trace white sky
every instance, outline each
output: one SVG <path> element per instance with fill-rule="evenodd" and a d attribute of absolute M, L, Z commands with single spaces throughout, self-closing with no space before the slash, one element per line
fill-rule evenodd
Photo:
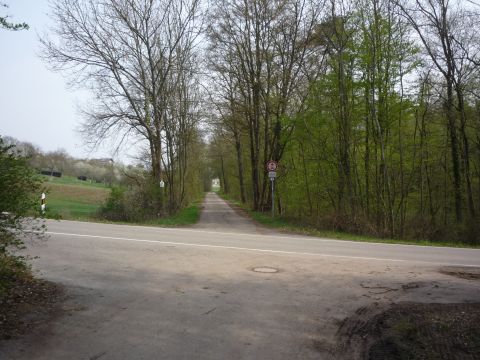
<path fill-rule="evenodd" d="M 27 22 L 31 29 L 14 32 L 0 29 L 0 136 L 11 136 L 21 141 L 27 141 L 39 146 L 44 151 L 51 151 L 63 148 L 71 155 L 75 157 L 114 157 L 111 150 L 107 148 L 98 150 L 94 153 L 89 153 L 87 148 L 82 145 L 82 139 L 76 131 L 82 121 L 77 110 L 77 104 L 88 100 L 88 93 L 70 90 L 66 88 L 67 80 L 60 74 L 49 71 L 44 63 L 37 55 L 40 51 L 38 39 L 38 35 L 48 31 L 51 21 L 46 14 L 49 10 L 48 0 L 0 0 L 9 5 L 8 9 L 0 8 L 0 15 L 10 14 L 9 22 Z M 124 161 L 129 161 L 124 154 L 119 157 Z"/>

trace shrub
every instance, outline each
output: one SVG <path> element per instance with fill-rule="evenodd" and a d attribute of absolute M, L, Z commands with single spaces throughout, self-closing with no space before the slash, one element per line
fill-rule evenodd
<path fill-rule="evenodd" d="M 40 215 L 40 209 L 41 179 L 27 163 L 27 159 L 15 152 L 15 146 L 6 146 L 0 136 L 0 255 L 0 293 L 4 292 L 11 282 L 15 280 L 15 275 L 27 270 L 26 258 L 17 254 L 17 250 L 23 249 L 25 239 L 37 237 L 42 237 L 45 227 Z"/>
<path fill-rule="evenodd" d="M 108 220 L 115 221 L 128 221 L 127 216 L 125 210 L 125 189 L 118 187 L 112 187 L 109 197 L 107 199 L 100 209 L 100 216 Z"/>
<path fill-rule="evenodd" d="M 137 179 L 136 183 L 131 185 L 127 188 L 112 187 L 111 193 L 102 207 L 99 214 L 102 218 L 112 221 L 117 221 L 140 222 L 157 218 L 160 212 L 158 206 L 159 193 L 160 189 L 152 179 L 148 177 Z"/>

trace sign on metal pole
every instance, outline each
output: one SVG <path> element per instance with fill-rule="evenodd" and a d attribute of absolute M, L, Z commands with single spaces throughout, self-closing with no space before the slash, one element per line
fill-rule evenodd
<path fill-rule="evenodd" d="M 271 160 L 267 162 L 266 167 L 267 171 L 272 172 L 276 171 L 278 166 L 278 163 L 275 161 Z"/>
<path fill-rule="evenodd" d="M 274 199 L 274 189 L 275 177 L 271 177 L 270 180 L 271 180 L 271 184 L 272 200 L 271 209 L 272 213 L 272 217 L 274 217 L 275 210 Z M 274 171 L 273 173 L 276 175 L 276 174 Z"/>
<path fill-rule="evenodd" d="M 271 160 L 266 163 L 266 170 L 268 171 L 268 175 L 270 179 L 271 183 L 271 191 L 272 203 L 271 205 L 272 217 L 274 217 L 274 211 L 275 213 L 274 206 L 275 208 L 274 201 L 274 192 L 275 194 L 274 188 L 275 188 L 274 184 L 276 176 L 276 171 L 278 167 L 278 163 L 275 161 Z"/>

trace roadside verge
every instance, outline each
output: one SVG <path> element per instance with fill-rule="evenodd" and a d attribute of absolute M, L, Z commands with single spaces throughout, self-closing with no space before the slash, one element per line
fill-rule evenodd
<path fill-rule="evenodd" d="M 435 242 L 427 240 L 401 239 L 382 238 L 330 230 L 320 229 L 309 224 L 302 223 L 296 219 L 286 218 L 282 216 L 277 216 L 273 217 L 268 213 L 250 210 L 247 205 L 243 204 L 229 196 L 221 192 L 216 193 L 234 209 L 241 215 L 249 217 L 258 225 L 287 234 L 293 234 L 332 239 L 337 240 L 344 240 L 362 242 L 411 245 L 444 247 L 465 248 L 479 249 L 480 245 L 474 245 L 466 243 L 452 242 Z"/>

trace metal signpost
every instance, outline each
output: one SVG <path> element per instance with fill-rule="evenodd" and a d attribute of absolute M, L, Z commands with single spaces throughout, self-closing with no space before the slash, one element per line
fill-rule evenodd
<path fill-rule="evenodd" d="M 274 195 L 274 184 L 276 176 L 276 172 L 278 165 L 279 164 L 275 161 L 271 160 L 267 162 L 266 167 L 271 182 L 272 202 L 271 209 L 272 213 L 272 217 L 274 217 L 275 212 Z"/>

